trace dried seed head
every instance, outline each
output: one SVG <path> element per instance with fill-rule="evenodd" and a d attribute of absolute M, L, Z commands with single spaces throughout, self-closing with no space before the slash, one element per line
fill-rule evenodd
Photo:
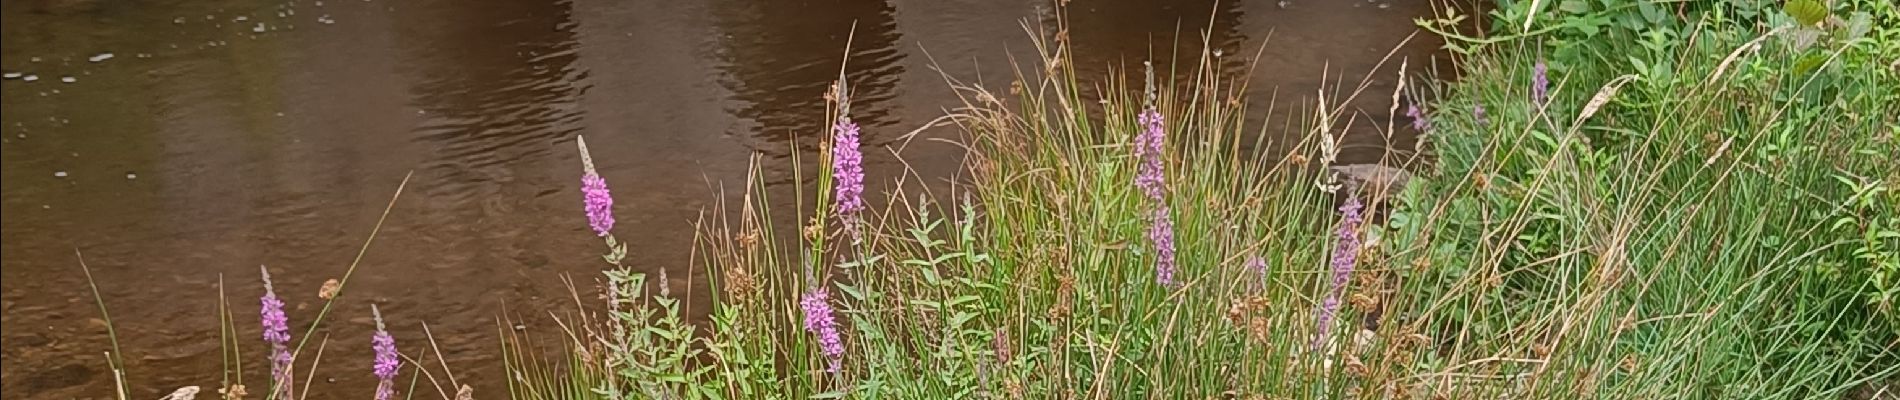
<path fill-rule="evenodd" d="M 1371 313 L 1378 307 L 1378 300 L 1374 297 L 1367 294 L 1363 293 L 1355 293 L 1350 297 L 1350 302 L 1356 310 L 1362 313 Z"/>
<path fill-rule="evenodd" d="M 472 387 L 464 383 L 457 391 L 455 396 L 455 400 L 472 400 Z"/>
<path fill-rule="evenodd" d="M 226 400 L 241 400 L 247 393 L 243 384 L 232 384 L 226 388 L 222 388 L 218 391 L 222 394 L 222 398 Z"/>
<path fill-rule="evenodd" d="M 803 230 L 805 238 L 810 241 L 817 241 L 823 234 L 823 223 L 815 215 L 806 225 Z"/>
<path fill-rule="evenodd" d="M 1057 277 L 1058 285 L 1056 296 L 1057 303 L 1050 309 L 1049 314 L 1050 319 L 1059 320 L 1066 318 L 1072 310 L 1073 304 L 1074 285 L 1075 283 L 1073 276 L 1065 272 Z"/>
<path fill-rule="evenodd" d="M 1244 328 L 1244 324 L 1247 320 L 1248 308 L 1248 301 L 1244 298 L 1236 298 L 1231 301 L 1225 317 L 1228 321 L 1236 326 L 1236 328 Z"/>
<path fill-rule="evenodd" d="M 758 244 L 759 238 L 758 230 L 749 228 L 735 236 L 735 240 L 744 250 L 751 251 L 755 249 Z"/>
<path fill-rule="evenodd" d="M 1252 338 L 1257 341 L 1263 344 L 1268 344 L 1273 343 L 1269 334 L 1271 333 L 1270 326 L 1271 328 L 1270 320 L 1266 317 L 1257 315 L 1250 318 L 1247 328 Z"/>
<path fill-rule="evenodd" d="M 997 328 L 994 334 L 993 341 L 993 350 L 996 356 L 998 364 L 1008 366 L 1012 361 L 1012 353 L 1007 328 Z"/>
<path fill-rule="evenodd" d="M 329 300 L 334 299 L 339 292 L 340 288 L 340 281 L 336 279 L 329 279 L 323 283 L 319 291 L 318 296 L 320 299 Z"/>
<path fill-rule="evenodd" d="M 742 266 L 735 266 L 725 271 L 725 277 L 724 288 L 729 300 L 736 304 L 745 304 L 752 296 L 756 290 L 755 282 L 751 274 Z"/>
<path fill-rule="evenodd" d="M 1351 376 L 1358 378 L 1363 378 L 1368 374 L 1368 369 L 1364 363 L 1355 355 L 1351 354 L 1346 354 L 1346 372 Z"/>

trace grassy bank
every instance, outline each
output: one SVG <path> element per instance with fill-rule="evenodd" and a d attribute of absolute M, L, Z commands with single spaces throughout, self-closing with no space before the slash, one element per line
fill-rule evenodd
<path fill-rule="evenodd" d="M 1727 1 L 1693 3 L 1505 2 L 1486 16 L 1441 15 L 1420 25 L 1449 30 L 1462 18 L 1486 18 L 1491 33 L 1442 31 L 1461 60 L 1456 80 L 1410 80 L 1401 93 L 1351 93 L 1407 99 L 1375 120 L 1384 133 L 1412 129 L 1421 137 L 1380 168 L 1334 168 L 1342 131 L 1368 121 L 1341 107 L 1322 106 L 1293 124 L 1305 132 L 1275 143 L 1241 121 L 1251 112 L 1240 88 L 1202 62 L 1122 72 L 1109 79 L 1077 76 L 1062 36 L 1050 33 L 1005 92 L 958 85 L 965 102 L 951 117 L 964 133 L 972 179 L 946 193 L 901 192 L 865 198 L 848 85 L 832 93 L 827 148 L 814 186 L 799 188 L 818 202 L 796 210 L 768 210 L 763 180 L 751 179 L 743 203 L 709 213 L 699 226 L 694 260 L 716 280 L 709 321 L 687 321 L 683 303 L 637 270 L 616 240 L 606 182 L 584 158 L 589 221 L 605 240 L 606 297 L 552 328 L 566 354 L 538 354 L 534 342 L 503 329 L 511 399 L 994 398 L 1775 398 L 1860 399 L 1893 395 L 1900 372 L 1900 117 L 1900 10 L 1880 0 L 1810 3 L 1763 8 Z M 399 395 L 409 396 L 435 377 L 397 376 Z M 798 213 L 801 230 L 777 230 L 773 211 Z M 279 343 L 283 357 L 299 359 L 307 346 Z"/>
<path fill-rule="evenodd" d="M 1242 89 L 1204 72 L 1187 81 L 1106 81 L 1107 98 L 1088 98 L 1061 39 L 1040 42 L 1040 66 L 1021 72 L 1007 94 L 960 86 L 967 104 L 958 110 L 975 178 L 950 196 L 895 193 L 888 204 L 857 212 L 836 205 L 852 185 L 849 162 L 818 171 L 820 204 L 798 219 L 813 221 L 800 232 L 773 232 L 758 189 L 731 219 L 715 218 L 702 227 L 700 260 L 720 278 L 712 324 L 697 331 L 673 318 L 673 300 L 628 301 L 595 339 L 575 337 L 579 375 L 516 387 L 522 397 L 593 397 L 588 387 L 655 398 L 1330 398 L 1339 396 L 1445 398 L 1850 398 L 1873 395 L 1900 373 L 1900 329 L 1894 303 L 1900 286 L 1900 197 L 1896 197 L 1896 92 L 1894 8 L 1871 1 L 1810 9 L 1743 8 L 1727 2 L 1660 9 L 1568 3 L 1520 28 L 1531 4 L 1505 4 L 1492 14 L 1489 36 L 1447 32 L 1463 66 L 1454 82 L 1412 81 L 1406 99 L 1429 99 L 1389 111 L 1394 122 L 1422 132 L 1423 158 L 1386 161 L 1416 175 L 1405 186 L 1354 181 L 1329 169 L 1348 115 L 1344 109 L 1315 109 L 1297 143 L 1249 143 Z M 640 298 L 641 278 L 613 273 L 622 298 Z M 1445 15 L 1425 27 L 1453 27 L 1460 16 Z"/>

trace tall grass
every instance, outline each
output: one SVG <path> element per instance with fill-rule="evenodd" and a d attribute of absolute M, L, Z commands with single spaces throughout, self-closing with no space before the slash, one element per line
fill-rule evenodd
<path fill-rule="evenodd" d="M 1487 38 L 1446 34 L 1462 55 L 1456 81 L 1412 80 L 1400 67 L 1403 93 L 1351 92 L 1336 96 L 1392 96 L 1395 105 L 1372 122 L 1326 91 L 1302 120 L 1267 123 L 1297 127 L 1292 135 L 1270 136 L 1247 125 L 1246 88 L 1213 67 L 1214 56 L 1092 77 L 1077 76 L 1065 36 L 1036 31 L 1036 58 L 1017 71 L 1006 93 L 950 80 L 963 102 L 947 118 L 963 132 L 971 178 L 937 194 L 900 184 L 869 209 L 836 205 L 856 194 L 833 186 L 853 184 L 848 82 L 838 81 L 828 99 L 828 142 L 813 186 L 797 186 L 798 209 L 772 210 L 757 156 L 739 203 L 712 209 L 695 228 L 694 266 L 708 270 L 717 293 L 706 321 L 689 320 L 665 275 L 645 276 L 613 235 L 611 196 L 581 142 L 588 220 L 604 243 L 603 307 L 593 307 L 573 288 L 576 312 L 560 319 L 554 356 L 504 313 L 501 352 L 512 399 L 1073 398 L 1855 398 L 1900 379 L 1900 167 L 1899 72 L 1888 66 L 1900 29 L 1854 34 L 1852 23 L 1817 22 L 1840 10 L 1794 7 L 1739 23 L 1714 6 L 1663 30 L 1606 34 L 1581 49 L 1545 52 L 1574 22 Z M 1343 135 L 1360 124 L 1380 125 L 1383 133 L 1411 124 L 1422 139 L 1378 168 L 1335 165 Z M 472 396 L 443 363 L 444 380 L 423 367 L 428 351 L 410 350 L 411 397 L 424 376 L 444 399 Z M 227 387 L 242 386 L 235 321 L 221 297 Z M 1505 3 L 1494 19 L 1536 23 L 1519 4 Z M 774 210 L 805 224 L 782 231 Z M 1891 4 L 1878 15 L 1881 21 L 1900 20 Z M 1160 137 L 1162 152 L 1136 151 Z M 844 350 L 825 349 L 834 332 Z M 1152 193 L 1136 183 L 1166 182 Z"/>
<path fill-rule="evenodd" d="M 614 291 L 635 311 L 600 320 L 589 329 L 628 332 L 646 347 L 617 357 L 576 350 L 581 379 L 559 382 L 567 399 L 619 393 L 648 398 L 1413 398 L 1834 398 L 1894 379 L 1900 368 L 1900 338 L 1887 291 L 1896 254 L 1893 129 L 1892 77 L 1861 53 L 1877 43 L 1826 42 L 1829 55 L 1818 68 L 1799 50 L 1755 46 L 1774 31 L 1697 18 L 1680 42 L 1656 44 L 1641 36 L 1611 37 L 1606 49 L 1646 49 L 1639 60 L 1672 67 L 1631 70 L 1621 60 L 1555 59 L 1547 102 L 1530 101 L 1533 66 L 1544 60 L 1536 36 L 1471 45 L 1455 82 L 1411 81 L 1409 99 L 1420 99 L 1425 158 L 1385 160 L 1418 176 L 1405 186 L 1345 181 L 1331 169 L 1342 131 L 1359 121 L 1325 98 L 1285 144 L 1243 127 L 1245 89 L 1212 72 L 1209 54 L 1190 65 L 1157 66 L 1182 80 L 1129 82 L 1127 70 L 1103 80 L 1075 75 L 1066 42 L 1038 40 L 1036 63 L 1018 72 L 1007 94 L 953 82 L 965 102 L 952 116 L 965 133 L 973 179 L 947 193 L 896 191 L 861 221 L 865 234 L 854 240 L 829 212 L 830 169 L 817 171 L 819 204 L 796 210 L 809 225 L 795 232 L 776 231 L 761 182 L 752 178 L 742 204 L 712 212 L 699 226 L 697 264 L 718 276 L 709 324 L 686 328 L 677 319 L 677 300 L 651 296 L 637 274 L 611 273 Z M 1163 117 L 1169 150 L 1162 157 L 1167 190 L 1153 202 L 1135 186 L 1137 117 L 1148 103 Z M 841 368 L 830 372 L 796 300 L 815 286 L 832 288 L 846 347 Z M 1158 203 L 1169 207 L 1178 272 L 1174 284 L 1156 283 L 1157 252 L 1147 235 Z M 1356 256 L 1339 316 L 1323 329 L 1317 312 L 1332 287 L 1328 259 L 1337 250 Z M 1368 204 L 1371 224 L 1339 232 L 1334 205 L 1350 197 Z M 569 333 L 582 348 L 590 345 L 594 333 Z M 1345 235 L 1365 246 L 1334 249 Z"/>

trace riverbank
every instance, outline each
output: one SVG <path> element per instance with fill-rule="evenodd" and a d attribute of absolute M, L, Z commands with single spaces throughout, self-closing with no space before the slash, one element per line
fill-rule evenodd
<path fill-rule="evenodd" d="M 1895 116 L 1900 11 L 1874 0 L 1822 6 L 1798 0 L 1784 9 L 1565 6 L 1560 10 L 1497 9 L 1487 34 L 1444 30 L 1462 56 L 1457 81 L 1407 80 L 1396 92 L 1328 91 L 1312 113 L 1289 123 L 1308 133 L 1280 141 L 1243 130 L 1250 109 L 1208 52 L 1195 64 L 1118 71 L 1098 88 L 1076 71 L 1060 28 L 1043 38 L 1005 92 L 952 83 L 965 102 L 948 118 L 965 132 L 970 179 L 944 193 L 865 193 L 865 165 L 848 84 L 827 97 L 826 148 L 792 200 L 770 198 L 759 159 L 738 200 L 700 220 L 692 276 L 710 276 L 716 293 L 707 321 L 688 320 L 669 276 L 636 274 L 618 235 L 634 228 L 613 219 L 611 201 L 641 188 L 594 168 L 609 157 L 576 145 L 587 207 L 572 214 L 605 240 L 605 302 L 586 283 L 576 284 L 576 312 L 547 325 L 501 324 L 512 398 L 1208 398 L 1873 398 L 1900 373 L 1900 238 L 1900 122 Z M 1405 184 L 1375 184 L 1334 172 L 1344 133 L 1371 125 L 1385 138 L 1412 137 L 1378 164 L 1409 171 Z M 429 343 L 400 342 L 399 393 L 452 398 L 456 388 L 430 360 Z M 1356 95 L 1404 98 L 1387 111 L 1345 107 Z M 803 228 L 781 229 L 770 205 L 790 201 Z M 259 355 L 236 355 L 259 397 Z M 1456 25 L 1461 15 L 1442 15 L 1428 29 Z"/>
<path fill-rule="evenodd" d="M 711 325 L 697 331 L 642 316 L 670 314 L 666 303 L 628 302 L 638 312 L 605 322 L 599 342 L 574 336 L 583 375 L 520 386 L 518 393 L 602 387 L 653 397 L 709 397 L 1072 398 L 1099 397 L 1226 398 L 1866 398 L 1888 390 L 1900 368 L 1895 278 L 1900 276 L 1900 199 L 1895 190 L 1895 71 L 1881 62 L 1895 55 L 1894 8 L 1868 1 L 1827 7 L 1796 0 L 1788 9 L 1584 7 L 1530 15 L 1522 4 L 1496 12 L 1489 36 L 1444 32 L 1465 56 L 1457 82 L 1412 81 L 1401 93 L 1346 93 L 1422 100 L 1389 109 L 1387 133 L 1411 128 L 1425 157 L 1382 160 L 1417 176 L 1404 185 L 1366 185 L 1332 173 L 1342 132 L 1367 121 L 1345 108 L 1321 108 L 1301 122 L 1310 133 L 1295 143 L 1251 143 L 1236 121 L 1248 112 L 1215 73 L 1184 81 L 1110 81 L 1108 98 L 1086 98 L 1059 35 L 1041 42 L 1042 60 L 1004 94 L 967 86 L 958 120 L 973 151 L 973 180 L 942 205 L 913 194 L 859 210 L 850 146 L 832 148 L 833 161 L 802 232 L 772 231 L 761 208 L 741 206 L 739 220 L 705 224 L 700 253 L 722 292 Z M 641 280 L 622 276 L 623 296 L 638 295 Z M 1427 28 L 1454 27 L 1462 16 L 1443 15 Z"/>

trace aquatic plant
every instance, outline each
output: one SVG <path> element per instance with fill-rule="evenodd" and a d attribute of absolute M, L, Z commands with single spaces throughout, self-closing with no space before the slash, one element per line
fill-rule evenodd
<path fill-rule="evenodd" d="M 844 349 L 842 340 L 833 313 L 828 290 L 823 287 L 814 287 L 804 294 L 798 303 L 804 314 L 804 329 L 816 337 L 820 350 L 827 360 L 829 372 L 838 372 L 841 366 Z"/>
<path fill-rule="evenodd" d="M 372 346 L 375 356 L 372 371 L 378 382 L 374 395 L 375 400 L 389 400 L 394 392 L 394 381 L 400 362 L 394 339 L 387 331 L 382 315 L 377 307 L 372 303 L 371 308 L 376 330 L 372 336 Z"/>
<path fill-rule="evenodd" d="M 1165 138 L 1164 119 L 1156 108 L 1151 105 L 1142 110 L 1137 121 L 1142 129 L 1134 140 L 1134 155 L 1138 164 L 1138 170 L 1135 180 L 1136 186 L 1141 189 L 1150 201 L 1161 203 L 1165 201 L 1166 187 L 1166 180 L 1164 168 L 1165 147 Z"/>
<path fill-rule="evenodd" d="M 1313 348 L 1317 350 L 1330 341 L 1333 322 L 1339 310 L 1342 295 L 1352 276 L 1360 251 L 1359 229 L 1363 219 L 1362 210 L 1363 206 L 1357 195 L 1349 195 L 1344 203 L 1338 209 L 1340 220 L 1334 236 L 1335 242 L 1334 249 L 1328 265 L 1331 278 L 1326 296 L 1315 313 L 1317 315 L 1316 336 L 1313 342 Z"/>
<path fill-rule="evenodd" d="M 1533 70 L 1532 81 L 1530 85 L 1530 98 L 1533 105 L 1540 108 L 1544 106 L 1548 100 L 1547 95 L 1549 83 L 1547 72 L 1547 66 L 1545 60 L 1539 59 L 1534 65 Z"/>
<path fill-rule="evenodd" d="M 1431 130 L 1431 122 L 1426 112 L 1424 107 L 1417 103 L 1409 104 L 1406 111 L 1406 116 L 1411 119 L 1411 127 L 1418 132 L 1425 132 Z"/>
<path fill-rule="evenodd" d="M 1176 270 L 1176 246 L 1174 234 L 1174 227 L 1169 206 L 1161 205 L 1153 211 L 1148 237 L 1155 250 L 1155 283 L 1164 286 L 1172 286 L 1175 282 L 1174 277 Z"/>
<path fill-rule="evenodd" d="M 615 222 L 613 214 L 613 199 L 604 179 L 598 174 L 583 137 L 576 135 L 576 142 L 583 164 L 582 190 L 584 195 L 584 207 L 590 226 L 598 236 L 605 237 L 610 235 Z"/>
<path fill-rule="evenodd" d="M 271 347 L 270 359 L 271 363 L 272 391 L 275 399 L 292 399 L 292 366 L 293 356 L 288 346 L 291 338 L 289 331 L 287 316 L 284 311 L 284 302 L 280 300 L 275 291 L 268 269 L 260 265 L 260 270 L 265 293 L 260 299 L 261 306 L 260 317 L 263 330 L 263 338 Z"/>
<path fill-rule="evenodd" d="M 862 196 L 864 189 L 864 175 L 862 155 L 860 148 L 860 133 L 858 125 L 847 117 L 841 116 L 833 129 L 831 158 L 834 190 L 834 208 L 841 218 L 850 219 L 866 207 Z"/>

